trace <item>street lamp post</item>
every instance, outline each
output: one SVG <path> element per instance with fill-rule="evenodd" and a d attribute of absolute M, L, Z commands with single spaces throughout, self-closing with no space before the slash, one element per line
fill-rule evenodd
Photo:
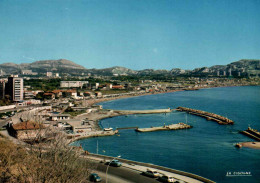
<path fill-rule="evenodd" d="M 108 169 L 110 165 L 110 163 L 114 160 L 116 160 L 116 158 L 120 158 L 121 156 L 120 155 L 116 157 L 110 161 L 107 167 L 106 172 L 106 183 L 107 183 L 107 177 Z"/>

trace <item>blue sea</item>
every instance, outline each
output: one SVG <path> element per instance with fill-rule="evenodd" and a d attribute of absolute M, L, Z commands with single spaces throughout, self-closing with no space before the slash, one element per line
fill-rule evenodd
<path fill-rule="evenodd" d="M 170 93 L 135 97 L 122 99 L 100 103 L 106 109 L 114 109 L 137 110 L 152 109 L 175 108 L 179 106 L 187 107 L 206 111 L 218 114 L 232 119 L 235 123 L 234 125 L 220 125 L 215 122 L 196 116 L 190 115 L 183 112 L 175 112 L 163 114 L 128 115 L 105 119 L 100 121 L 100 126 L 105 128 L 108 127 L 132 127 L 136 126 L 140 127 L 161 126 L 167 124 L 186 122 L 194 127 L 191 129 L 172 131 L 162 131 L 143 133 L 136 132 L 132 129 L 126 130 L 121 130 L 119 136 L 101 137 L 96 138 L 84 139 L 73 144 L 77 145 L 82 144 L 85 150 L 95 153 L 97 152 L 97 141 L 98 143 L 98 153 L 111 156 L 116 156 L 121 155 L 122 158 L 127 159 L 155 164 L 196 174 L 210 179 L 214 181 L 226 183 L 230 182 L 243 183 L 247 182 L 252 183 L 260 182 L 260 149 L 255 149 L 245 148 L 238 149 L 233 146 L 238 142 L 255 141 L 237 132 L 240 130 L 244 130 L 250 127 L 260 130 L 260 86 L 245 86 L 241 87 L 228 87 L 205 89 L 194 91 L 185 91 Z M 225 176 L 229 173 L 235 173 L 245 172 L 250 173 L 250 176 Z"/>

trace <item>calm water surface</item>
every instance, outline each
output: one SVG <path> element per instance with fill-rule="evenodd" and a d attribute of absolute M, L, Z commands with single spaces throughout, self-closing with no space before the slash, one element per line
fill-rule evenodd
<path fill-rule="evenodd" d="M 253 128 L 260 130 L 260 86 L 247 86 L 245 87 L 233 87 L 206 89 L 195 91 L 187 91 L 163 94 L 136 97 L 117 100 L 100 103 L 104 108 L 111 109 L 126 109 L 135 110 L 169 108 L 167 107 L 175 108 L 179 106 L 183 106 L 215 113 L 225 116 L 235 121 L 235 125 L 231 126 L 221 125 L 203 118 L 186 114 L 182 112 L 174 112 L 166 114 L 133 115 L 123 116 L 105 119 L 100 122 L 101 127 L 123 127 L 136 126 L 140 127 L 161 126 L 165 123 L 166 124 L 185 122 L 187 117 L 188 124 L 193 125 L 192 129 L 173 131 L 163 131 L 143 133 L 138 133 L 133 130 L 124 130 L 120 131 L 120 136 L 102 137 L 96 138 L 84 139 L 74 143 L 76 145 L 82 144 L 85 150 L 96 153 L 96 145 L 98 140 L 99 148 L 99 154 L 114 156 L 120 155 L 125 159 L 151 163 L 200 175 L 218 182 L 232 182 L 243 183 L 248 182 L 252 183 L 256 182 L 260 183 L 260 150 L 247 148 L 237 149 L 234 147 L 234 143 L 253 140 L 237 132 L 240 130 L 245 130 L 249 125 Z M 226 177 L 227 172 L 242 172 L 249 172 L 253 175 L 249 177 Z"/>

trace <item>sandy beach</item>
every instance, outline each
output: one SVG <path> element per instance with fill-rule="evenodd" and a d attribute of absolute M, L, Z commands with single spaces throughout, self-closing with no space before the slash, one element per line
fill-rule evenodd
<path fill-rule="evenodd" d="M 142 94 L 130 95 L 125 95 L 117 97 L 106 98 L 94 99 L 90 99 L 85 102 L 87 102 L 89 106 L 91 106 L 97 103 L 108 101 L 120 99 L 125 98 L 136 97 L 148 95 L 153 95 L 158 94 L 169 93 L 181 91 L 185 91 L 183 90 L 168 90 L 170 91 L 162 92 L 146 93 Z"/>

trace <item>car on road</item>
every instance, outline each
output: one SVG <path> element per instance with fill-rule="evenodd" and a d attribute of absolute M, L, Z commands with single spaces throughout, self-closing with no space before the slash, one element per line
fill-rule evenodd
<path fill-rule="evenodd" d="M 112 161 L 105 163 L 110 166 L 118 167 L 122 166 L 122 163 L 118 160 L 112 160 Z"/>
<path fill-rule="evenodd" d="M 178 181 L 176 178 L 166 175 L 164 175 L 158 178 L 158 180 L 162 182 L 171 183 L 171 182 L 174 183 L 179 183 L 179 179 Z"/>
<path fill-rule="evenodd" d="M 89 176 L 89 180 L 93 182 L 100 182 L 102 180 L 100 176 L 99 178 L 99 175 L 95 173 L 93 173 Z"/>
<path fill-rule="evenodd" d="M 147 169 L 148 170 L 142 173 L 142 174 L 149 177 L 155 178 L 160 176 L 160 175 L 157 171 L 153 170 Z"/>

